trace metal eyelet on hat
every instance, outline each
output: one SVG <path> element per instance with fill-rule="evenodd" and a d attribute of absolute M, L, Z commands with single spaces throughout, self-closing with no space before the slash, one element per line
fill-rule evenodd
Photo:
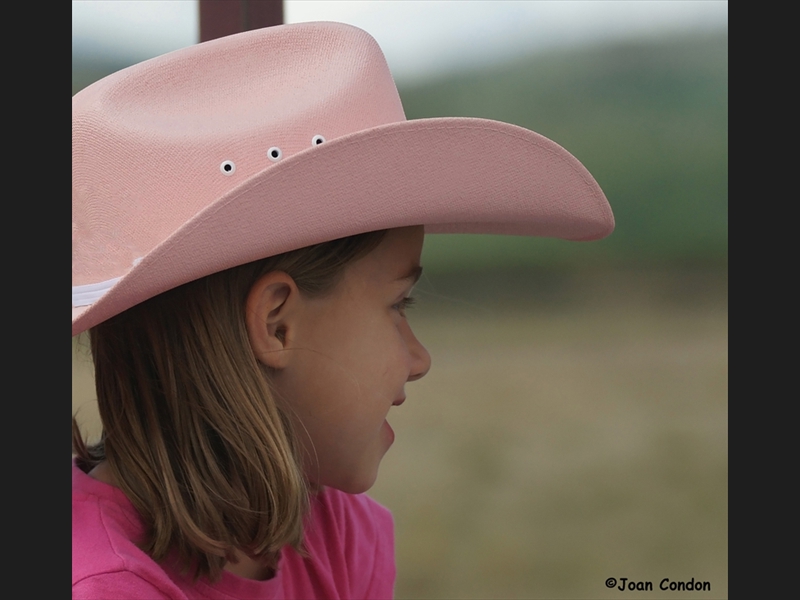
<path fill-rule="evenodd" d="M 324 136 L 317 134 L 312 139 L 312 146 L 318 145 L 324 143 L 326 140 Z"/>
<path fill-rule="evenodd" d="M 224 175 L 229 176 L 235 172 L 236 168 L 234 161 L 227 160 L 220 163 L 220 170 Z"/>
<path fill-rule="evenodd" d="M 272 147 L 268 149 L 267 154 L 268 157 L 271 161 L 275 162 L 279 161 L 282 157 L 282 151 L 277 147 Z"/>

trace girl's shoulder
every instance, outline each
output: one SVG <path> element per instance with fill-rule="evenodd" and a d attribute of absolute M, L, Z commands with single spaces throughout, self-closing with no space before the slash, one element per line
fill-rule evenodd
<path fill-rule="evenodd" d="M 72 482 L 72 597 L 92 599 L 102 598 L 112 600 L 116 598 L 135 599 L 186 599 L 185 595 L 153 560 L 137 547 L 133 540 L 138 539 L 142 531 L 136 511 L 122 492 L 87 475 L 73 461 Z"/>
<path fill-rule="evenodd" d="M 287 548 L 283 551 L 278 577 L 270 582 L 243 581 L 225 572 L 222 581 L 208 588 L 179 585 L 163 569 L 133 543 L 142 534 L 142 526 L 134 507 L 120 490 L 89 477 L 73 463 L 72 517 L 73 597 L 90 599 L 143 598 L 151 599 L 201 597 L 246 597 L 232 592 L 270 591 L 267 597 L 392 598 L 396 574 L 394 552 L 394 528 L 391 512 L 365 494 L 354 495 L 328 488 L 313 496 L 305 530 L 306 558 Z"/>

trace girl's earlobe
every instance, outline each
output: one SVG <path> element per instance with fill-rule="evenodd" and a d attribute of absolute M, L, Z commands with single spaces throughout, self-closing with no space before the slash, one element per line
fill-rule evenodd
<path fill-rule="evenodd" d="M 285 369 L 289 359 L 288 347 L 291 341 L 295 305 L 299 295 L 299 291 L 294 281 L 288 274 L 278 271 L 273 271 L 261 277 L 253 286 L 247 296 L 245 317 L 250 345 L 257 360 L 266 366 L 275 369 Z"/>

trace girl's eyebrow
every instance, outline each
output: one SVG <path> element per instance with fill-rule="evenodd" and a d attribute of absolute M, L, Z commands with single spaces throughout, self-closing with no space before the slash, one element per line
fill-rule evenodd
<path fill-rule="evenodd" d="M 417 264 L 413 266 L 404 274 L 398 277 L 396 281 L 408 280 L 412 280 L 414 284 L 418 281 L 421 275 L 423 270 L 422 266 Z"/>

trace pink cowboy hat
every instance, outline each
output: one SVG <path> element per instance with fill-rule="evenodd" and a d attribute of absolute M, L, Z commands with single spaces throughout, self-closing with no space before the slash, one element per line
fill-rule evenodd
<path fill-rule="evenodd" d="M 373 38 L 360 29 L 337 23 L 308 23 L 272 27 L 238 34 L 185 48 L 118 71 L 73 96 L 72 137 L 73 336 L 143 301 L 178 285 L 249 261 L 361 232 L 421 224 L 428 233 L 459 232 L 544 236 L 573 240 L 596 240 L 608 235 L 614 228 L 613 214 L 599 185 L 577 159 L 551 140 L 518 126 L 476 118 L 443 118 L 406 120 L 398 93 L 382 52 Z"/>

